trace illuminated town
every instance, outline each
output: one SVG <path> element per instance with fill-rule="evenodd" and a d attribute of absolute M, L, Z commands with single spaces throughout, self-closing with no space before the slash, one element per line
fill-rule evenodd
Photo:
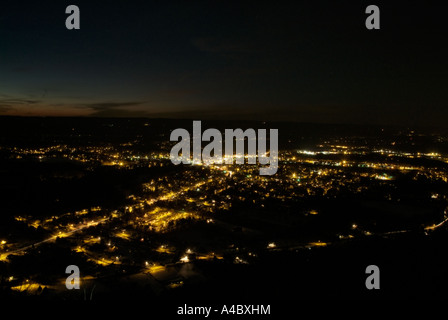
<path fill-rule="evenodd" d="M 8 173 L 3 172 L 3 193 L 11 195 L 3 210 L 8 211 L 0 230 L 0 255 L 2 290 L 12 296 L 55 297 L 65 299 L 103 299 L 120 293 L 147 297 L 180 297 L 217 280 L 216 270 L 227 270 L 237 278 L 240 272 L 274 264 L 292 256 L 307 260 L 310 253 L 319 255 L 372 241 L 401 241 L 407 236 L 429 239 L 446 236 L 446 223 L 448 216 L 448 153 L 444 152 L 447 140 L 441 135 L 405 130 L 389 135 L 373 143 L 364 136 L 331 136 L 317 137 L 311 132 L 312 141 L 301 136 L 296 140 L 287 138 L 288 148 L 279 149 L 279 170 L 274 176 L 260 176 L 256 165 L 199 164 L 174 166 L 169 159 L 169 130 L 165 128 L 148 137 L 139 131 L 165 120 L 131 120 L 137 134 L 129 133 L 131 140 L 118 143 L 114 138 L 105 138 L 96 144 L 88 137 L 74 143 L 73 137 L 81 136 L 75 127 L 66 135 L 55 136 L 40 144 L 31 138 L 20 146 L 9 144 L 5 136 L 0 150 L 3 168 L 8 168 Z M 69 264 L 79 265 L 82 274 L 81 285 L 88 289 L 77 293 L 66 290 L 64 268 Z M 439 150 L 419 149 L 418 139 L 430 139 Z M 121 127 L 123 120 L 97 120 L 108 126 Z M 223 292 L 241 285 L 236 281 L 222 288 Z M 145 148 L 147 140 L 157 147 Z M 58 190 L 63 185 L 74 185 L 64 190 Z M 14 186 L 20 181 L 26 181 L 20 188 Z"/>

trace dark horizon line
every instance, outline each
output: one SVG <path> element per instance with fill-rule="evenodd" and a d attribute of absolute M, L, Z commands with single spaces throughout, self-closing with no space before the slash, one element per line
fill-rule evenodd
<path fill-rule="evenodd" d="M 433 129 L 442 130 L 448 132 L 448 128 L 435 125 L 411 125 L 413 126 L 402 124 L 374 124 L 352 123 L 328 122 L 294 121 L 296 120 L 259 120 L 237 119 L 211 119 L 185 118 L 157 117 L 153 118 L 148 116 L 124 117 L 116 116 L 118 117 L 112 117 L 92 116 L 88 115 L 82 116 L 83 115 L 75 116 L 39 116 L 35 115 L 31 116 L 21 115 L 0 115 L 0 118 L 25 118 L 48 119 L 94 119 L 115 120 L 119 119 L 124 120 L 141 120 L 145 119 L 150 120 L 186 121 L 195 121 L 218 122 L 244 122 L 267 123 L 276 124 L 274 123 L 283 124 L 295 124 L 310 125 L 333 126 L 344 126 L 367 127 L 401 128 L 405 128 L 411 130 L 420 129 L 424 130 Z"/>

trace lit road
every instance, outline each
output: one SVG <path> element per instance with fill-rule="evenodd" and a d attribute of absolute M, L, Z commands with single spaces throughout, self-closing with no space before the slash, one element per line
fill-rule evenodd
<path fill-rule="evenodd" d="M 6 252 L 2 253 L 0 256 L 20 253 L 27 250 L 40 245 L 47 242 L 55 241 L 58 237 L 60 238 L 69 236 L 75 233 L 99 224 L 108 219 L 104 218 L 96 221 L 91 221 L 85 224 L 84 224 L 77 228 L 69 231 L 63 232 L 62 231 L 56 235 L 50 237 L 46 239 L 21 248 Z"/>
<path fill-rule="evenodd" d="M 60 231 L 55 235 L 41 241 L 10 251 L 0 253 L 0 261 L 5 260 L 8 255 L 15 254 L 19 254 L 27 250 L 48 242 L 54 241 L 58 238 L 64 238 L 91 227 L 96 226 L 107 221 L 111 216 L 99 219 L 95 221 L 93 220 L 83 224 L 77 228 L 66 231 Z M 145 201 L 149 206 L 159 201 L 167 200 L 171 200 L 182 194 L 184 192 L 198 188 L 202 186 L 207 182 L 213 181 L 211 179 L 205 182 L 200 182 L 188 187 L 183 187 L 180 191 L 174 192 L 170 192 L 157 198 Z"/>

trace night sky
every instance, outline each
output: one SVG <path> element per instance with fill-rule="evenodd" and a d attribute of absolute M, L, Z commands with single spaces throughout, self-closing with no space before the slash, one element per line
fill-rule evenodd
<path fill-rule="evenodd" d="M 58 1 L 2 1 L 0 5 L 0 115 L 45 116 L 156 117 L 206 119 L 282 120 L 303 122 L 373 124 L 429 125 L 444 126 L 448 118 L 448 38 L 446 13 L 438 2 L 396 2 L 392 4 L 370 1 L 323 1 L 253 2 L 245 4 L 227 1 L 140 1 Z M 381 30 L 367 30 L 365 26 L 365 8 L 370 4 L 378 5 L 381 11 Z M 80 6 L 81 30 L 67 30 L 65 8 L 71 4 Z"/>

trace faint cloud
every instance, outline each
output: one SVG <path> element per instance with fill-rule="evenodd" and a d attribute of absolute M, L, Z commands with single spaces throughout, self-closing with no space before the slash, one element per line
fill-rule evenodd
<path fill-rule="evenodd" d="M 145 102 L 133 101 L 128 102 L 106 102 L 86 104 L 80 107 L 85 108 L 91 109 L 94 111 L 88 116 L 99 117 L 144 117 L 148 116 L 147 111 L 143 110 L 137 110 L 132 108 L 140 105 Z"/>
<path fill-rule="evenodd" d="M 118 108 L 133 106 L 139 105 L 143 103 L 144 102 L 104 102 L 100 103 L 97 103 L 87 104 L 83 106 L 89 108 L 96 110 L 100 110 L 99 111 L 111 109 Z"/>
<path fill-rule="evenodd" d="M 4 99 L 0 100 L 0 104 L 3 105 L 23 105 L 36 104 L 42 102 L 38 100 L 33 100 L 18 98 L 16 99 Z"/>
<path fill-rule="evenodd" d="M 8 105 L 0 105 L 0 114 L 7 113 L 12 110 L 13 110 L 15 109 Z"/>
<path fill-rule="evenodd" d="M 89 116 L 98 117 L 125 117 L 123 118 L 132 117 L 146 117 L 149 115 L 147 111 L 141 110 L 136 110 L 116 109 L 109 109 L 107 110 L 102 110 L 96 111 L 89 115 Z"/>
<path fill-rule="evenodd" d="M 18 98 L 9 98 L 5 99 L 0 99 L 0 114 L 3 114 L 8 113 L 17 109 L 17 107 L 21 108 L 21 107 L 29 105 L 34 105 L 40 103 L 40 101 L 38 100 L 34 100 Z M 1 96 L 3 97 L 7 97 L 6 95 L 2 94 Z"/>

